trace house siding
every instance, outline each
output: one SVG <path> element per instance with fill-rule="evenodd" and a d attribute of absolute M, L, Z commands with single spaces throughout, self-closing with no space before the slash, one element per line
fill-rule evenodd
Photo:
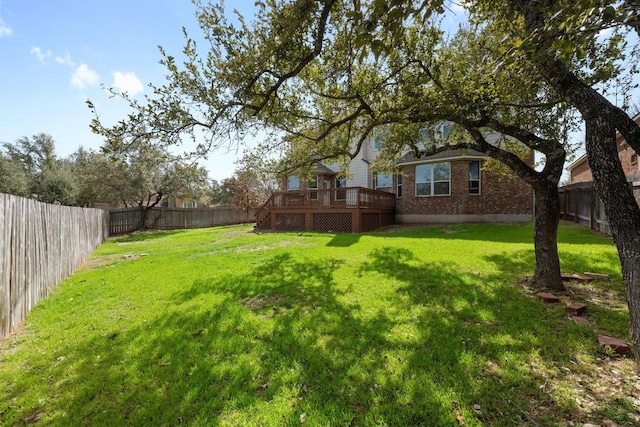
<path fill-rule="evenodd" d="M 483 222 L 499 222 L 528 221 L 532 219 L 533 213 L 533 192 L 531 187 L 519 178 L 509 178 L 486 171 L 481 171 L 481 195 L 470 195 L 468 188 L 468 160 L 450 160 L 451 168 L 450 196 L 415 197 L 415 165 L 407 165 L 402 167 L 404 192 L 403 197 L 398 199 L 396 205 L 397 223 Z"/>

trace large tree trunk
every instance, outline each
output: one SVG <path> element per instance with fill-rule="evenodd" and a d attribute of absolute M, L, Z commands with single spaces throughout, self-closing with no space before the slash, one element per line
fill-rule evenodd
<path fill-rule="evenodd" d="M 583 81 L 553 54 L 552 42 L 556 39 L 545 29 L 544 3 L 528 0 L 512 0 L 511 3 L 524 18 L 528 34 L 541 34 L 534 54 L 529 53 L 530 59 L 536 64 L 539 71 L 564 99 L 579 110 L 586 124 L 586 150 L 593 177 L 594 185 L 604 205 L 620 260 L 630 317 L 630 330 L 637 363 L 640 370 L 640 210 L 627 183 L 618 155 L 616 144 L 616 129 L 623 135 L 631 147 L 638 151 L 640 147 L 640 128 L 624 111 L 610 103 L 604 96 Z"/>
<path fill-rule="evenodd" d="M 557 184 L 550 183 L 545 180 L 544 182 L 538 182 L 533 186 L 535 197 L 535 210 L 534 242 L 536 262 L 536 267 L 532 282 L 537 285 L 543 287 L 556 290 L 565 290 L 564 286 L 562 282 L 559 258 L 557 244 L 557 233 L 560 216 L 560 205 Z"/>
<path fill-rule="evenodd" d="M 622 275 L 626 288 L 626 294 L 630 317 L 630 329 L 632 342 L 637 360 L 640 360 L 640 210 L 627 181 L 619 161 L 615 138 L 616 130 L 610 112 L 601 110 L 599 113 L 585 118 L 586 126 L 586 149 L 593 175 L 595 188 L 604 205 L 621 263 Z"/>

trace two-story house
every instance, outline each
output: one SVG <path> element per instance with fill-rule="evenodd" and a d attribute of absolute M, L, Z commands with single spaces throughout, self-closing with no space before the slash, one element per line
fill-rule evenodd
<path fill-rule="evenodd" d="M 350 163 L 345 177 L 340 174 L 341 165 L 317 165 L 306 180 L 292 173 L 283 180 L 283 191 L 275 193 L 258 214 L 257 228 L 301 231 L 305 230 L 355 232 L 366 231 L 394 223 L 413 224 L 474 222 L 505 222 L 528 221 L 533 217 L 533 192 L 531 187 L 519 178 L 500 175 L 483 169 L 487 156 L 480 152 L 469 150 L 449 150 L 427 157 L 417 158 L 407 152 L 397 164 L 400 174 L 373 173 L 370 167 L 380 151 L 380 142 L 372 137 L 362 147 L 359 153 Z M 533 152 L 529 161 L 533 162 Z"/>

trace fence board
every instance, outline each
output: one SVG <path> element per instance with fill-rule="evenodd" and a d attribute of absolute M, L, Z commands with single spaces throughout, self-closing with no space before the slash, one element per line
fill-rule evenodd
<path fill-rule="evenodd" d="M 24 319 L 27 314 L 42 298 L 46 297 L 55 285 L 75 271 L 78 267 L 108 235 L 108 212 L 101 210 L 50 205 L 33 200 L 0 193 L 0 338 L 4 337 Z"/>
<path fill-rule="evenodd" d="M 562 219 L 576 222 L 594 230 L 610 234 L 611 232 L 610 226 L 604 210 L 604 206 L 601 200 L 598 196 L 592 182 L 585 182 L 564 186 L 559 188 L 561 210 L 560 214 Z M 640 182 L 629 182 L 637 201 L 640 203 Z"/>
<path fill-rule="evenodd" d="M 10 246 L 11 244 L 9 231 L 11 227 L 0 227 L 0 332 L 7 331 L 10 329 L 10 290 L 9 286 L 10 268 Z M 9 196 L 0 193 L 0 224 L 6 224 L 11 220 Z"/>
<path fill-rule="evenodd" d="M 225 225 L 239 224 L 255 222 L 256 208 L 247 210 L 224 206 L 226 207 L 200 208 L 153 208 L 147 215 L 145 229 L 164 230 L 203 228 Z M 109 211 L 109 235 L 117 235 L 135 231 L 141 219 L 141 211 L 137 208 L 122 208 Z"/>

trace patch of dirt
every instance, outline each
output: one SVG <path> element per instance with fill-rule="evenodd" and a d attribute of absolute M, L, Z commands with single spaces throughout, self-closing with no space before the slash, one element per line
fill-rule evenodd
<path fill-rule="evenodd" d="M 276 307 L 284 298 L 277 296 L 265 296 L 261 297 L 246 298 L 239 300 L 243 305 L 253 310 L 258 310 L 262 309 L 266 307 Z"/>
<path fill-rule="evenodd" d="M 597 360 L 594 365 L 588 366 L 586 373 L 570 373 L 570 384 L 576 393 L 575 400 L 582 413 L 590 414 L 595 420 L 599 421 L 598 411 L 603 402 L 622 402 L 626 400 L 632 405 L 633 409 L 627 411 L 627 417 L 633 421 L 635 425 L 640 425 L 640 377 L 637 372 L 635 361 L 627 357 L 620 357 L 612 358 L 605 356 Z M 571 371 L 571 365 L 567 368 Z"/>
<path fill-rule="evenodd" d="M 221 237 L 224 237 L 232 239 L 238 236 L 249 234 L 253 234 L 253 230 L 236 230 L 234 231 L 230 231 L 223 233 L 220 234 Z"/>
<path fill-rule="evenodd" d="M 137 254 L 132 253 L 128 254 L 114 254 L 91 258 L 83 263 L 80 267 L 80 269 L 88 269 L 86 270 L 94 269 L 106 266 L 110 266 L 116 264 L 120 260 L 136 260 L 149 254 L 145 253 L 139 253 Z"/>
<path fill-rule="evenodd" d="M 576 360 L 565 366 L 558 367 L 558 375 L 550 375 L 548 386 L 553 388 L 560 386 L 571 390 L 581 419 L 569 421 L 567 425 L 581 425 L 585 422 L 594 423 L 584 425 L 617 425 L 611 421 L 602 417 L 601 409 L 603 404 L 623 408 L 629 405 L 630 409 L 625 411 L 630 423 L 621 425 L 640 425 L 640 378 L 635 360 L 632 355 L 609 355 L 603 351 L 602 355 L 592 360 Z M 573 281 L 565 282 L 565 291 L 550 290 L 561 299 L 559 304 L 564 305 L 577 301 L 601 307 L 608 310 L 616 310 L 626 306 L 624 291 L 621 287 L 613 286 L 607 281 L 595 280 L 587 282 Z M 518 283 L 533 299 L 541 289 L 532 284 L 530 278 L 522 278 Z M 593 325 L 589 327 L 599 334 L 599 332 Z M 568 316 L 567 321 L 571 321 Z"/>

